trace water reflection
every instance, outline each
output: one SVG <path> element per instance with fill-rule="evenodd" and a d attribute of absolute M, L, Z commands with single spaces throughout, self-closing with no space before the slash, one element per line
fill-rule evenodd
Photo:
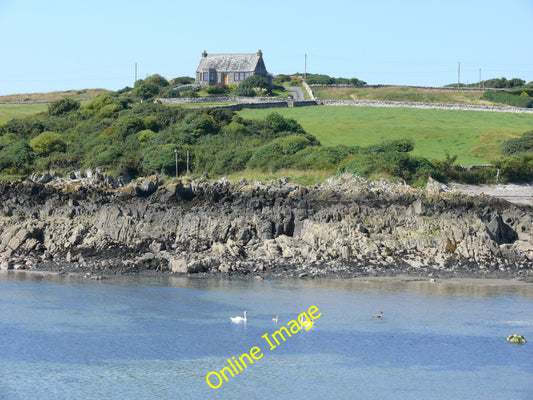
<path fill-rule="evenodd" d="M 125 285 L 129 286 L 134 285 L 167 286 L 177 288 L 204 290 L 212 289 L 233 291 L 252 286 L 260 286 L 263 290 L 269 287 L 286 290 L 297 289 L 322 289 L 344 291 L 393 293 L 408 292 L 431 296 L 451 298 L 488 298 L 509 295 L 518 295 L 533 299 L 533 283 L 517 280 L 489 279 L 439 279 L 434 282 L 429 279 L 408 277 L 394 277 L 386 278 L 378 277 L 347 279 L 324 279 L 302 280 L 293 279 L 275 280 L 210 278 L 200 277 L 188 277 L 164 275 L 119 275 L 106 277 L 107 279 L 95 281 L 81 274 L 62 274 L 30 271 L 0 271 L 0 281 L 53 282 L 59 284 Z"/>

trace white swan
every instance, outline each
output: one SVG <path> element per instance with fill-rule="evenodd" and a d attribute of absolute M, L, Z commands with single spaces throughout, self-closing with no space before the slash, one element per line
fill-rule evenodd
<path fill-rule="evenodd" d="M 272 320 L 276 323 L 278 323 L 278 316 L 277 314 L 275 318 L 272 318 Z"/>
<path fill-rule="evenodd" d="M 246 324 L 247 320 L 247 311 L 244 311 L 244 318 L 239 316 L 235 317 L 230 317 L 232 323 L 237 324 L 241 323 L 242 322 Z"/>
<path fill-rule="evenodd" d="M 381 310 L 380 314 L 372 316 L 374 317 L 372 318 L 381 318 L 383 317 L 383 313 Z"/>
<path fill-rule="evenodd" d="M 311 328 L 314 324 L 314 322 L 313 318 L 310 318 L 309 321 L 305 315 L 300 315 L 298 319 L 298 322 L 299 320 L 301 326 L 309 326 L 306 330 Z"/>

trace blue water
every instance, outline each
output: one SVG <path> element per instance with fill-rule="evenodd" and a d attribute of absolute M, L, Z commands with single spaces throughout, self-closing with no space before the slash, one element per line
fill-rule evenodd
<path fill-rule="evenodd" d="M 5 272 L 0 275 L 0 399 L 267 399 L 533 399 L 533 285 L 491 285 L 415 282 L 351 281 L 222 281 L 180 278 L 123 278 L 91 282 L 80 277 L 63 277 Z M 272 349 L 262 337 L 266 332 L 270 335 L 313 305 L 318 307 L 321 315 L 310 330 L 298 332 Z M 208 373 L 228 366 L 227 359 L 240 356 L 256 345 L 264 356 L 235 375 L 217 389 L 209 388 L 205 378 Z M 504 340 L 511 333 L 521 333 L 530 341 L 524 345 L 512 345 Z M 244 310 L 248 311 L 247 325 L 233 325 L 228 317 L 241 315 Z M 380 311 L 384 312 L 384 319 L 371 318 Z M 280 317 L 277 325 L 271 320 L 277 313 Z"/>

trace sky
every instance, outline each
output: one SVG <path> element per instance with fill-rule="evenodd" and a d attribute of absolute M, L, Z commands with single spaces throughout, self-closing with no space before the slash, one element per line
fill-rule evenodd
<path fill-rule="evenodd" d="M 404 0 L 346 0 L 314 1 L 269 0 L 265 2 L 201 0 L 197 1 L 77 0 L 0 0 L 0 31 L 3 37 L 0 53 L 0 95 L 94 88 L 117 90 L 134 84 L 136 62 L 138 79 L 157 73 L 165 77 L 194 76 L 203 49 L 210 53 L 255 53 L 261 48 L 267 69 L 273 74 L 312 73 L 326 74 L 334 77 L 357 78 L 371 84 L 439 86 L 457 82 L 459 72 L 462 83 L 474 83 L 486 79 L 504 77 L 533 81 L 533 0 Z"/>

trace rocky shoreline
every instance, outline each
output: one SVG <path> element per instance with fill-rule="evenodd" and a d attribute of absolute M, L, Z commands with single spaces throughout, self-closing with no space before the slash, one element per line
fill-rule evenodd
<path fill-rule="evenodd" d="M 224 179 L 213 181 L 203 179 L 162 184 L 157 177 L 142 178 L 127 184 L 117 184 L 102 174 L 74 175 L 69 180 L 37 177 L 28 182 L 0 183 L 0 269 L 47 271 L 83 274 L 96 280 L 111 274 L 146 273 L 275 279 L 284 278 L 333 278 L 406 275 L 433 278 L 465 277 L 476 278 L 523 278 L 528 280 L 533 277 L 533 207 L 513 204 L 487 196 L 471 196 L 453 191 L 433 181 L 424 190 L 384 181 L 372 182 L 350 175 L 330 179 L 320 185 L 302 187 L 283 179 L 269 183 L 242 181 L 233 185 Z"/>

